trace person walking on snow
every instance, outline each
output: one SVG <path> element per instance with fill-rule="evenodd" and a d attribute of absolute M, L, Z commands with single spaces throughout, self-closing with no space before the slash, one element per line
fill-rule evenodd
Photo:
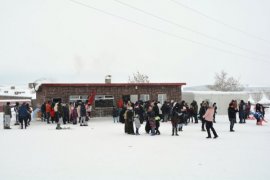
<path fill-rule="evenodd" d="M 213 126 L 213 122 L 215 110 L 213 106 L 214 105 L 209 105 L 207 110 L 203 117 L 205 120 L 206 124 L 206 128 L 208 136 L 205 138 L 211 138 L 211 137 L 210 128 L 214 136 L 214 138 L 217 138 L 218 136 Z"/>

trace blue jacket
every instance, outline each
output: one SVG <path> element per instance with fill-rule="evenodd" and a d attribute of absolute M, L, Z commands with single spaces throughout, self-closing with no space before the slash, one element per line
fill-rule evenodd
<path fill-rule="evenodd" d="M 28 117 L 29 114 L 27 109 L 26 105 L 21 105 L 19 109 L 19 117 L 22 118 Z"/>

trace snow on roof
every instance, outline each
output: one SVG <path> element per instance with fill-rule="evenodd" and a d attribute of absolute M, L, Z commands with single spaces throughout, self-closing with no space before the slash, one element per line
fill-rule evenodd
<path fill-rule="evenodd" d="M 267 98 L 265 94 L 264 93 L 262 99 L 257 103 L 264 104 L 270 104 L 270 100 Z"/>
<path fill-rule="evenodd" d="M 32 92 L 29 88 L 25 87 L 9 86 L 3 86 L 5 87 L 0 87 L 0 96 L 6 96 L 17 97 L 28 98 L 35 99 L 36 98 L 36 94 Z"/>
<path fill-rule="evenodd" d="M 200 94 L 204 94 L 208 95 L 207 94 L 211 95 L 212 94 L 220 94 L 220 95 L 224 94 L 228 95 L 232 94 L 230 95 L 241 94 L 245 94 L 248 92 L 240 91 L 242 92 L 235 91 L 237 92 L 231 92 L 217 91 L 183 91 L 183 93 L 187 93 Z"/>

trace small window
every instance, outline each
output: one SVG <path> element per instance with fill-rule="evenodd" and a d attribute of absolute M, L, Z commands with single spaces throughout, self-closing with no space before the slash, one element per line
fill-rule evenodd
<path fill-rule="evenodd" d="M 149 94 L 141 94 L 140 96 L 140 100 L 144 102 L 147 101 L 151 100 L 150 99 L 150 98 Z"/>
<path fill-rule="evenodd" d="M 158 100 L 162 105 L 166 100 L 167 102 L 167 95 L 165 94 L 158 94 Z"/>
<path fill-rule="evenodd" d="M 95 98 L 95 107 L 103 108 L 104 107 L 113 107 L 114 105 L 114 96 L 108 95 L 96 95 Z"/>
<path fill-rule="evenodd" d="M 132 103 L 136 103 L 138 100 L 138 95 L 130 95 L 130 100 Z"/>
<path fill-rule="evenodd" d="M 79 101 L 84 102 L 87 100 L 88 100 L 88 95 L 72 95 L 69 97 L 69 101 L 71 102 L 75 102 Z"/>

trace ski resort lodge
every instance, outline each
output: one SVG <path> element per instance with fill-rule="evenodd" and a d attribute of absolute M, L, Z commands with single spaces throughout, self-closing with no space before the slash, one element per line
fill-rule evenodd
<path fill-rule="evenodd" d="M 93 113 L 97 116 L 106 116 L 111 115 L 112 107 L 118 105 L 120 101 L 125 102 L 129 101 L 134 102 L 139 100 L 144 101 L 153 100 L 157 100 L 161 102 L 174 100 L 175 101 L 180 101 L 182 96 L 182 86 L 187 84 L 185 83 L 112 83 L 109 81 L 105 81 L 105 83 L 98 83 L 76 84 L 41 84 L 37 91 L 36 97 L 37 99 L 37 104 L 41 105 L 44 102 L 49 100 L 56 102 L 61 100 L 63 103 L 67 103 L 80 101 L 84 102 L 89 99 L 89 97 L 93 96 Z"/>

